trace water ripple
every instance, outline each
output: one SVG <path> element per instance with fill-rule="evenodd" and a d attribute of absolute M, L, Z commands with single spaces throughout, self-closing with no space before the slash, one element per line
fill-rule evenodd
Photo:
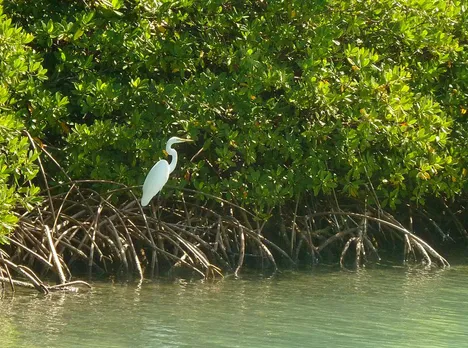
<path fill-rule="evenodd" d="M 289 272 L 270 278 L 247 277 L 243 279 L 214 282 L 185 281 L 148 283 L 139 288 L 128 285 L 95 284 L 94 290 L 88 293 L 70 294 L 37 295 L 26 292 L 1 300 L 0 333 L 2 347 L 190 347 L 435 347 L 468 347 L 465 325 L 468 314 L 468 267 L 458 266 L 447 270 L 432 270 L 396 268 L 384 268 L 366 269 L 356 272 L 335 271 Z"/>

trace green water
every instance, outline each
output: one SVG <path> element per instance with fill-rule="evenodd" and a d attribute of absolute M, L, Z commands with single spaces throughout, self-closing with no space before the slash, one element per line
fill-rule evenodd
<path fill-rule="evenodd" d="M 44 296 L 30 291 L 21 291 L 13 297 L 7 295 L 0 302 L 0 347 L 317 347 L 468 347 L 468 267 L 457 266 L 446 270 L 421 270 L 400 268 L 366 269 L 356 272 L 317 270 L 306 272 L 288 272 L 268 278 L 248 277 L 211 282 L 165 281 L 144 283 L 140 286 L 103 283 L 95 283 L 92 291 Z"/>

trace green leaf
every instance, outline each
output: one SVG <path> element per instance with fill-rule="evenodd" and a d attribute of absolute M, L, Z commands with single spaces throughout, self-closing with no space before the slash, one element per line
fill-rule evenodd
<path fill-rule="evenodd" d="M 78 40 L 84 33 L 83 29 L 81 28 L 79 28 L 75 33 L 73 36 L 73 40 Z"/>

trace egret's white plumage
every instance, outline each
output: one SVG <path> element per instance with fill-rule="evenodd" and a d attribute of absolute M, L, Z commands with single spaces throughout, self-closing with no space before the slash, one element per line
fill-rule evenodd
<path fill-rule="evenodd" d="M 156 163 L 149 172 L 144 182 L 143 187 L 143 194 L 141 200 L 141 205 L 144 206 L 148 205 L 151 200 L 163 187 L 167 183 L 170 173 L 175 169 L 177 162 L 178 157 L 176 151 L 170 147 L 176 143 L 191 141 L 193 140 L 188 139 L 184 139 L 176 137 L 171 137 L 166 145 L 166 152 L 173 158 L 170 164 L 165 160 L 161 160 Z"/>
<path fill-rule="evenodd" d="M 154 165 L 148 174 L 144 182 L 143 187 L 143 194 L 141 200 L 141 205 L 144 206 L 148 205 L 151 200 L 163 187 L 167 182 L 170 174 L 169 169 L 169 163 L 165 160 L 160 160 Z"/>

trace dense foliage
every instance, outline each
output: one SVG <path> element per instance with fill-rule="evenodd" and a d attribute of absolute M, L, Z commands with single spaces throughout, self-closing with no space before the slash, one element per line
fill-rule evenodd
<path fill-rule="evenodd" d="M 23 132 L 24 128 L 22 121 L 27 113 L 26 101 L 31 98 L 45 97 L 40 88 L 40 82 L 46 77 L 46 73 L 41 64 L 41 59 L 39 55 L 34 53 L 27 45 L 33 40 L 33 35 L 27 33 L 12 23 L 11 19 L 2 13 L 2 8 L 0 2 L 0 244 L 4 242 L 4 235 L 15 227 L 18 217 L 14 212 L 19 205 L 29 209 L 41 200 L 37 197 L 39 189 L 30 182 L 38 172 L 36 162 L 39 153 L 32 149 L 27 135 Z M 29 122 L 34 122 L 30 118 Z"/>
<path fill-rule="evenodd" d="M 88 0 L 71 2 L 46 0 L 28 1 L 13 0 L 3 3 L 7 14 L 36 38 L 28 44 L 43 58 L 42 66 L 23 63 L 30 75 L 40 75 L 46 67 L 48 79 L 39 93 L 26 86 L 16 91 L 31 110 L 15 106 L 27 128 L 50 147 L 60 149 L 54 153 L 72 178 L 110 179 L 132 185 L 142 183 L 146 172 L 163 154 L 164 144 L 170 135 L 187 135 L 195 139 L 196 145 L 179 147 L 181 154 L 178 183 L 239 202 L 261 213 L 306 193 L 365 198 L 393 208 L 404 201 L 422 205 L 428 197 L 454 198 L 467 188 L 468 128 L 468 11 L 462 1 L 404 0 L 397 1 L 341 0 L 306 2 L 295 0 L 202 1 Z M 32 40 L 21 31 L 20 45 Z M 203 151 L 188 161 L 203 146 Z"/>

